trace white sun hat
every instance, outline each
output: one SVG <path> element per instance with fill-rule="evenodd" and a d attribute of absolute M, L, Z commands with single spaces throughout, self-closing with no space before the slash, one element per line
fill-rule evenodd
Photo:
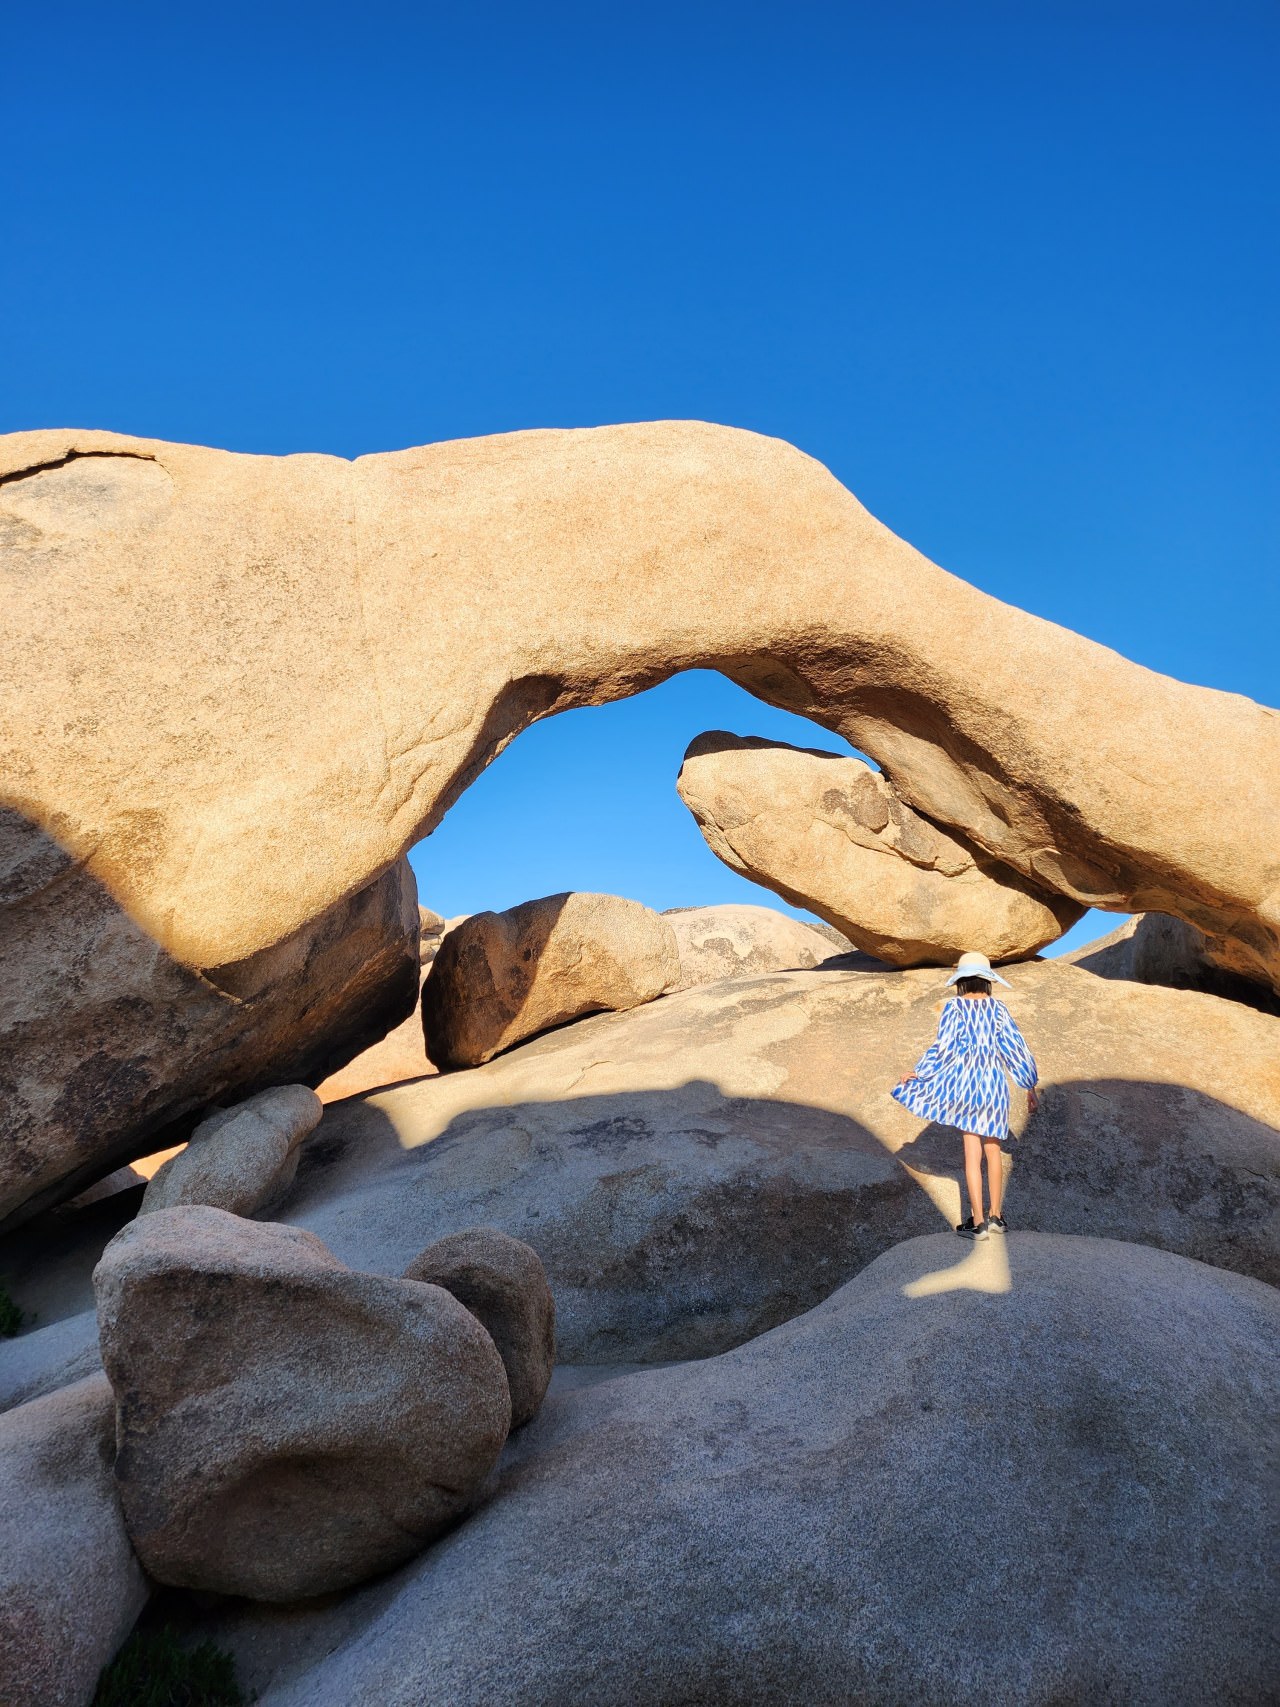
<path fill-rule="evenodd" d="M 949 986 L 964 978 L 977 977 L 996 982 L 1008 988 L 1013 988 L 1001 975 L 993 970 L 988 959 L 984 954 L 976 952 L 967 952 L 962 954 L 954 970 L 948 978 L 944 987 Z"/>

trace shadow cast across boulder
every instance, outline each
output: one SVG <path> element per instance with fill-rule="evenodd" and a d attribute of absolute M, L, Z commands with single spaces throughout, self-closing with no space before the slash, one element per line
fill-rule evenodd
<path fill-rule="evenodd" d="M 906 1237 L 952 1227 L 959 1217 L 962 1161 L 959 1135 L 934 1125 L 894 1146 L 868 1125 L 834 1109 L 770 1097 L 736 1096 L 701 1078 L 674 1087 L 468 1107 L 453 1113 L 436 1136 L 414 1143 L 414 1087 L 334 1108 L 305 1150 L 294 1192 L 279 1214 L 313 1231 L 350 1265 L 397 1273 L 432 1240 L 470 1225 L 493 1224 L 533 1245 L 545 1265 L 557 1302 L 560 1357 L 568 1363 L 659 1362 L 721 1353 L 807 1310 Z M 1279 1278 L 1280 1134 L 1254 1117 L 1186 1087 L 1146 1081 L 1097 1080 L 1051 1085 L 1011 1160 L 1006 1209 L 1016 1227 L 1103 1236 L 1151 1245 L 1274 1282 Z"/>
<path fill-rule="evenodd" d="M 398 1273 L 426 1244 L 469 1225 L 490 1224 L 529 1242 L 543 1261 L 556 1298 L 560 1358 L 572 1363 L 665 1361 L 713 1355 L 807 1310 L 900 1238 L 940 1229 L 940 1212 L 907 1172 L 861 1124 L 831 1110 L 776 1100 L 727 1096 L 712 1082 L 697 1080 L 669 1089 L 469 1109 L 426 1145 L 406 1148 L 382 1097 L 337 1106 L 304 1150 L 296 1185 L 280 1216 L 311 1230 L 350 1265 Z"/>

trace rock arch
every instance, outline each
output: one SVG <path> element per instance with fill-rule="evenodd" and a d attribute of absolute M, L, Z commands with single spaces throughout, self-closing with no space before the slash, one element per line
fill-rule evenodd
<path fill-rule="evenodd" d="M 688 667 L 715 667 L 758 696 L 835 730 L 878 762 L 902 799 L 1038 883 L 1089 905 L 1177 914 L 1207 932 L 1223 965 L 1280 986 L 1280 715 L 1244 698 L 1179 683 L 983 594 L 940 569 L 874 519 L 822 466 L 786 443 L 707 423 L 664 422 L 570 431 L 532 431 L 358 458 L 249 456 L 95 432 L 51 430 L 0 437 L 0 562 L 9 617 L 0 640 L 0 748 L 10 824 L 6 915 L 79 869 L 170 958 L 231 998 L 262 983 L 264 959 L 385 874 L 514 735 L 540 716 L 633 693 Z"/>

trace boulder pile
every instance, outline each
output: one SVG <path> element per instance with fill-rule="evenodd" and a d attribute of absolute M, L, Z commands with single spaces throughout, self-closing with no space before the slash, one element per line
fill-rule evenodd
<path fill-rule="evenodd" d="M 117 1404 L 115 1477 L 129 1536 L 146 1570 L 159 1582 L 270 1601 L 290 1601 L 346 1588 L 411 1556 L 474 1503 L 512 1425 L 512 1402 L 502 1357 L 477 1315 L 441 1286 L 350 1271 L 312 1235 L 291 1227 L 249 1222 L 211 1208 L 173 1208 L 130 1224 L 110 1243 L 95 1273 L 103 1361 Z M 521 1401 L 536 1410 L 527 1380 Z M 505 1268 L 494 1285 L 511 1283 Z"/>
<path fill-rule="evenodd" d="M 974 1697 L 1005 1707 L 1050 1707 L 1061 1702 L 1261 1702 L 1272 1698 L 1277 1501 L 1265 1471 L 1280 1444 L 1274 1397 L 1280 1386 L 1280 1298 L 1273 1287 L 1156 1250 L 1109 1240 L 1014 1232 L 1005 1245 L 966 1254 L 949 1233 L 902 1242 L 813 1310 L 725 1355 L 556 1393 L 511 1448 L 487 1506 L 394 1581 L 333 1608 L 292 1614 L 286 1643 L 273 1615 L 229 1611 L 208 1626 L 236 1652 L 264 1707 L 343 1701 L 438 1707 L 525 1707 L 532 1702 L 665 1703 L 939 1703 Z"/>

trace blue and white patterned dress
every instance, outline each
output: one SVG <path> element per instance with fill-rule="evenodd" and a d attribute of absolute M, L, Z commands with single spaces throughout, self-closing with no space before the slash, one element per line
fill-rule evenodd
<path fill-rule="evenodd" d="M 918 1118 L 944 1124 L 988 1138 L 1003 1139 L 1008 1135 L 1009 1094 L 1006 1070 L 1024 1090 L 1037 1085 L 1037 1066 L 1017 1025 L 1004 1003 L 994 997 L 955 997 L 945 1001 L 936 1039 L 914 1068 L 914 1081 L 894 1088 L 890 1094 Z"/>

